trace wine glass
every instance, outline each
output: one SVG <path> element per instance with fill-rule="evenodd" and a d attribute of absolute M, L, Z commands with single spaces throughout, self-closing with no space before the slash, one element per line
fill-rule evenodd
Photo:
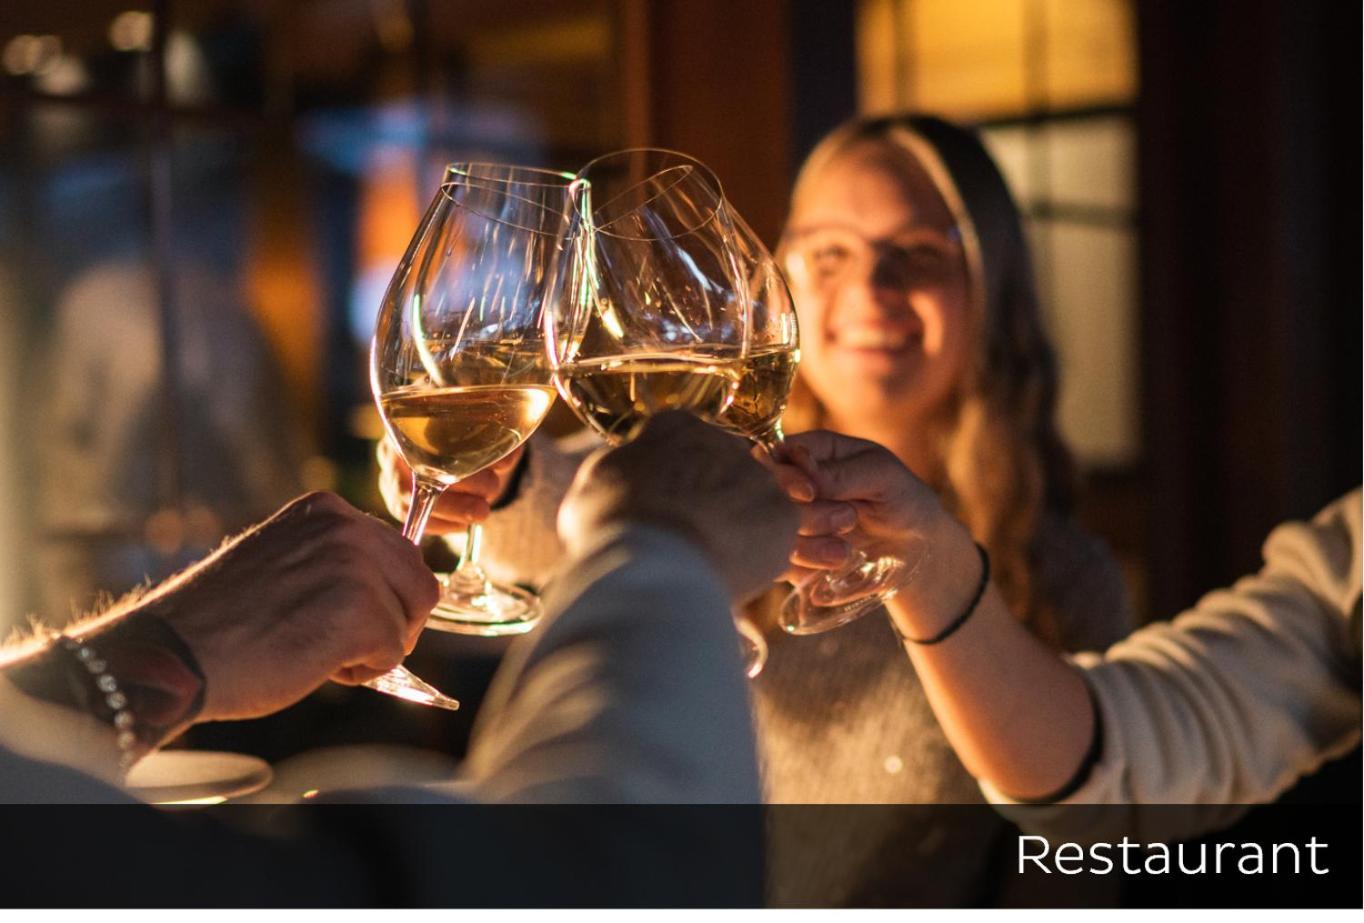
<path fill-rule="evenodd" d="M 560 392 L 579 417 L 611 443 L 627 441 L 649 415 L 668 410 L 683 410 L 718 423 L 735 399 L 748 346 L 749 295 L 743 280 L 730 213 L 719 182 L 710 169 L 687 155 L 660 149 L 635 149 L 607 155 L 591 162 L 577 174 L 588 183 L 578 188 L 575 214 L 583 216 L 591 232 L 578 238 L 583 244 L 575 263 L 582 269 L 557 315 L 549 315 L 553 330 L 549 338 Z M 755 677 L 766 661 L 767 645 L 757 627 L 741 618 L 735 620 L 746 674 Z"/>
<path fill-rule="evenodd" d="M 781 423 L 800 358 L 798 324 L 790 292 L 776 261 L 741 216 L 731 211 L 738 262 L 750 305 L 749 350 L 741 366 L 738 386 L 733 400 L 717 422 L 723 427 L 752 440 L 771 453 L 776 453 L 784 439 Z"/>
<path fill-rule="evenodd" d="M 784 438 L 781 422 L 799 361 L 799 331 L 791 295 L 778 265 L 766 247 L 739 214 L 731 209 L 730 214 L 740 275 L 750 304 L 749 327 L 749 350 L 739 369 L 739 381 L 732 402 L 717 421 L 720 426 L 754 441 L 770 454 L 777 453 Z M 761 631 L 747 619 L 739 620 L 746 671 L 750 678 L 759 675 L 767 659 L 769 649 Z"/>
<path fill-rule="evenodd" d="M 781 423 L 800 358 L 798 326 L 791 293 L 776 260 L 740 216 L 731 212 L 742 279 L 747 283 L 751 306 L 749 351 L 742 366 L 734 400 L 718 421 L 723 426 L 751 439 L 772 454 L 778 455 L 784 439 Z M 879 606 L 907 583 L 922 564 L 926 554 L 920 549 L 909 562 L 901 552 L 855 547 L 851 560 L 838 570 L 821 572 L 794 589 L 783 602 L 779 623 L 788 633 L 800 635 L 820 633 L 847 623 Z"/>
<path fill-rule="evenodd" d="M 747 351 L 747 298 L 739 281 L 732 227 L 718 180 L 703 164 L 677 152 L 640 148 L 599 157 L 579 171 L 574 210 L 587 225 L 574 263 L 580 268 L 556 312 L 549 312 L 549 342 L 558 390 L 583 422 L 615 445 L 628 440 L 648 416 L 667 410 L 686 410 L 713 422 L 729 407 L 739 381 L 739 365 Z"/>
<path fill-rule="evenodd" d="M 371 384 L 387 433 L 413 474 L 412 501 L 402 534 L 417 544 L 434 505 L 446 487 L 500 460 L 521 445 L 540 423 L 555 398 L 541 312 L 557 295 L 568 222 L 570 174 L 494 164 L 451 165 L 390 285 L 381 308 L 371 355 Z M 538 598 L 522 590 L 491 585 L 476 560 L 480 540 L 474 526 L 459 568 L 449 579 L 438 610 L 427 624 L 468 633 L 488 634 L 525 630 L 540 614 Z M 430 695 L 435 691 L 400 667 L 401 675 L 389 674 L 367 686 L 429 704 L 450 705 Z"/>

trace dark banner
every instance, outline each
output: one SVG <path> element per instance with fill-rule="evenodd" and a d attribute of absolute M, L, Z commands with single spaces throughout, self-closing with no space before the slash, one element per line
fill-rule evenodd
<path fill-rule="evenodd" d="M 1252 809 L 1187 807 L 1089 808 L 1067 815 L 1025 808 L 1007 820 L 985 805 L 825 806 L 478 806 L 443 804 L 307 804 L 164 809 L 136 806 L 3 806 L 0 813 L 5 849 L 0 871 L 0 905 L 15 907 L 257 907 L 294 906 L 447 907 L 1076 906 L 1357 907 L 1361 906 L 1361 805 L 1279 805 Z"/>

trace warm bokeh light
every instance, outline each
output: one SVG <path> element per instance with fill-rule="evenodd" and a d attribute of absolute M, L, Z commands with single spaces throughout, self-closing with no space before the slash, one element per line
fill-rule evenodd
<path fill-rule="evenodd" d="M 877 111 L 910 108 L 947 113 L 962 118 L 1000 118 L 1040 109 L 1121 104 L 1133 98 L 1137 83 L 1133 12 L 1130 0 L 1047 0 L 1039 5 L 1029 0 L 911 0 L 862 0 L 859 7 L 858 38 L 862 110 Z"/>
<path fill-rule="evenodd" d="M 109 29 L 109 42 L 115 49 L 126 52 L 137 51 L 146 51 L 151 48 L 155 22 L 152 14 L 146 11 L 130 10 L 119 14 L 111 23 Z"/>
<path fill-rule="evenodd" d="M 58 36 L 21 34 L 8 41 L 0 55 L 0 62 L 7 73 L 16 76 L 33 74 L 38 75 L 55 66 L 62 54 L 62 44 Z"/>

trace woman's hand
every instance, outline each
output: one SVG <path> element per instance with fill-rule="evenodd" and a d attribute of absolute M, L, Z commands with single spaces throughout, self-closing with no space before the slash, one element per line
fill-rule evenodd
<path fill-rule="evenodd" d="M 799 585 L 819 570 L 833 570 L 845 564 L 855 548 L 871 556 L 890 555 L 910 564 L 910 577 L 887 607 L 903 636 L 910 638 L 935 636 L 952 617 L 966 606 L 980 577 L 980 565 L 974 543 L 966 528 L 946 511 L 935 494 L 889 451 L 876 443 L 825 431 L 813 431 L 789 437 L 778 463 L 778 480 L 794 498 L 815 497 L 801 504 L 800 536 L 785 578 Z"/>
<path fill-rule="evenodd" d="M 484 522 L 490 514 L 492 505 L 503 493 L 525 450 L 523 445 L 501 460 L 446 489 L 436 504 L 425 531 L 429 535 L 463 532 L 471 524 Z M 411 498 L 411 471 L 387 437 L 376 443 L 376 455 L 380 466 L 379 487 L 389 513 L 401 522 L 406 518 Z"/>
<path fill-rule="evenodd" d="M 793 499 L 801 502 L 800 537 L 791 558 L 793 567 L 785 577 L 799 584 L 815 570 L 835 569 L 846 563 L 854 549 L 907 557 L 912 547 L 949 519 L 934 493 L 908 470 L 890 451 L 875 443 L 826 431 L 812 431 L 788 437 L 777 461 L 777 478 Z"/>

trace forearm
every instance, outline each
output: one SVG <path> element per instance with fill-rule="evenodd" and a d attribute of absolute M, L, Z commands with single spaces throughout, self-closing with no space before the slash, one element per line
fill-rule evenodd
<path fill-rule="evenodd" d="M 1002 791 L 1023 800 L 1053 794 L 1072 780 L 1089 752 L 1095 733 L 1094 716 L 1085 684 L 1078 671 L 1028 632 L 1008 610 L 998 592 L 990 586 L 963 625 L 940 643 L 924 645 L 907 639 L 904 644 L 942 727 L 968 771 Z M 916 578 L 887 605 L 899 633 L 906 639 L 934 638 L 969 606 L 982 571 L 978 553 L 965 529 L 946 516 L 932 528 L 931 555 Z"/>
<path fill-rule="evenodd" d="M 69 713 L 71 718 L 42 722 L 41 733 L 24 732 L 19 749 L 89 769 L 92 762 L 108 762 L 111 749 L 116 748 L 124 769 L 137 758 L 184 730 L 202 710 L 206 688 L 202 671 L 185 643 L 165 621 L 145 611 L 112 611 L 70 627 L 61 636 L 41 636 L 8 652 L 0 675 L 15 693 L 8 703 L 15 710 L 30 702 L 51 717 Z M 81 749 L 93 751 L 89 759 L 80 754 Z M 85 742 L 73 747 L 72 739 Z M 11 717 L 10 725 L 21 723 Z"/>
<path fill-rule="evenodd" d="M 467 769 L 477 798 L 504 801 L 596 802 L 752 802 L 758 799 L 756 758 L 745 687 L 726 594 L 706 557 L 682 539 L 654 528 L 631 527 L 573 562 L 547 596 L 549 612 L 541 629 L 510 652 L 480 715 Z"/>

